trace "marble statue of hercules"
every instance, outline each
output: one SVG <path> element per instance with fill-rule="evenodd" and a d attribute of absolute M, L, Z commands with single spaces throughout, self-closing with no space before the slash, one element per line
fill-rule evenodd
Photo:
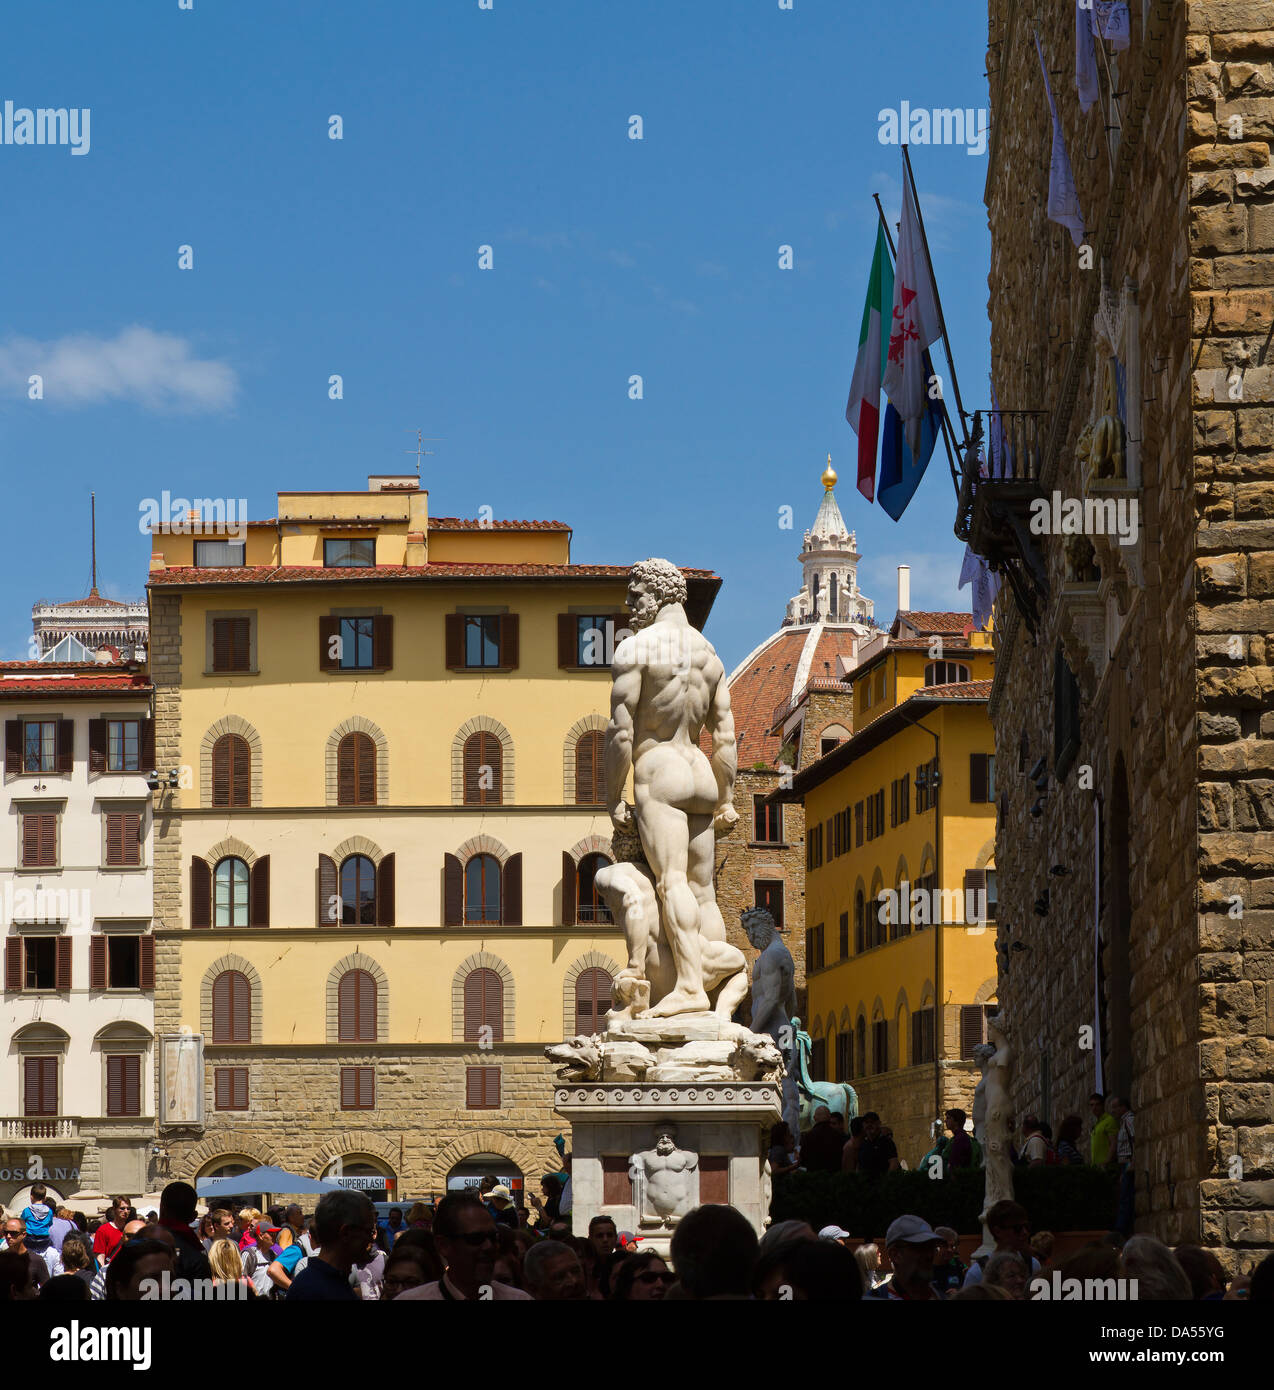
<path fill-rule="evenodd" d="M 674 988 L 647 1011 L 653 1017 L 709 1010 L 702 969 L 700 929 L 713 916 L 726 937 L 713 889 L 715 836 L 727 834 L 738 819 L 731 802 L 737 767 L 737 752 L 725 670 L 712 645 L 691 625 L 684 610 L 687 588 L 682 573 L 666 560 L 650 559 L 632 566 L 627 597 L 631 634 L 617 646 L 612 665 L 611 717 L 606 733 L 604 753 L 608 808 L 615 827 L 622 828 L 634 819 L 655 883 L 664 929 L 677 971 Z M 634 804 L 631 808 L 622 797 L 631 767 L 634 783 Z M 711 759 L 698 746 L 704 727 L 712 734 Z"/>

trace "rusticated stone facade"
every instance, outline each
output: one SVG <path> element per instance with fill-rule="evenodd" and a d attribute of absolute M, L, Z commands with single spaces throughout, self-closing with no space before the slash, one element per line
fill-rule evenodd
<path fill-rule="evenodd" d="M 1260 0 L 1152 0 L 1132 4 L 1132 47 L 1101 62 L 1101 98 L 1082 115 L 1073 83 L 1074 13 L 1065 5 L 1030 14 L 1017 0 L 990 0 L 993 133 L 986 193 L 992 237 L 990 296 L 994 380 L 1004 409 L 1044 411 L 1039 491 L 1068 498 L 1115 497 L 1140 504 L 1139 540 L 1129 547 L 1094 539 L 1099 579 L 1060 535 L 1033 536 L 1048 579 L 1034 637 L 1006 586 L 997 609 L 997 675 L 990 708 L 997 732 L 1002 819 L 998 839 L 1001 999 L 1016 1047 L 1016 1113 L 1083 1114 L 1101 1069 L 1104 1090 L 1127 1093 L 1136 1112 L 1136 1228 L 1171 1242 L 1203 1242 L 1233 1270 L 1251 1267 L 1274 1238 L 1274 475 L 1274 367 L 1266 363 L 1274 311 L 1274 18 Z M 1045 215 L 1051 130 L 1031 23 L 1037 26 L 1075 174 L 1092 261 Z M 1123 477 L 1087 477 L 1098 423 L 1116 412 L 1123 426 Z M 1058 652 L 1078 679 L 1078 737 L 1068 737 L 1066 679 Z M 1027 774 L 1041 758 L 1045 767 L 1042 815 L 1030 815 L 1040 793 Z"/>

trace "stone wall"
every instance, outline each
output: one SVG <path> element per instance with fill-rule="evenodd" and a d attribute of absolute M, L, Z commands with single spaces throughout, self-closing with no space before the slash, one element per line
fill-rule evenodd
<path fill-rule="evenodd" d="M 1269 635 L 1274 627 L 1274 462 L 1274 369 L 1261 365 L 1274 308 L 1274 172 L 1270 167 L 1274 42 L 1268 5 L 1231 0 L 1183 5 L 1160 0 L 1133 7 L 1133 44 L 1115 66 L 1121 131 L 1103 150 L 1103 102 L 1081 117 L 1069 70 L 1074 16 L 1062 7 L 1037 22 L 1073 162 L 1093 260 L 1086 271 L 1067 231 L 1045 220 L 1050 127 L 1030 25 L 1012 0 L 991 3 L 993 144 L 987 190 L 992 236 L 990 299 L 994 380 L 1004 409 L 1048 410 L 1041 490 L 1083 496 L 1080 434 L 1094 417 L 1098 355 L 1094 332 L 1105 280 L 1115 306 L 1127 284 L 1139 321 L 1123 353 L 1128 411 L 1140 410 L 1139 436 L 1129 431 L 1129 467 L 1139 453 L 1140 546 L 1106 555 L 1101 644 L 1112 659 L 1079 660 L 1061 536 L 1039 537 L 1050 589 L 1034 642 L 1006 594 L 997 611 L 997 677 L 991 703 L 1004 814 L 997 841 L 1002 947 L 1000 988 L 1017 1055 L 1016 1106 L 1052 1120 L 1080 1112 L 1097 1078 L 1093 1000 L 1100 954 L 1105 1090 L 1128 1091 L 1137 1115 L 1137 1227 L 1170 1242 L 1203 1240 L 1232 1267 L 1248 1265 L 1269 1235 L 1274 1153 L 1270 1106 L 1274 1058 L 1274 794 Z M 1056 777 L 1052 689 L 1059 643 L 1080 671 L 1080 742 L 1073 767 Z M 1037 793 L 1024 772 L 1042 756 L 1050 772 L 1043 817 L 1028 814 Z M 1101 940 L 1094 946 L 1094 905 L 1099 904 Z"/>

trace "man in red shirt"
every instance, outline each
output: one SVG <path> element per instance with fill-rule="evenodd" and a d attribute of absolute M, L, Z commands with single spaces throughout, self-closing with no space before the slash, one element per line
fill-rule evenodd
<path fill-rule="evenodd" d="M 113 1200 L 106 1219 L 98 1228 L 93 1237 L 93 1253 L 98 1265 L 99 1270 L 105 1269 L 114 1255 L 116 1249 L 123 1239 L 123 1228 L 127 1221 L 130 1204 L 126 1198 L 118 1197 Z"/>

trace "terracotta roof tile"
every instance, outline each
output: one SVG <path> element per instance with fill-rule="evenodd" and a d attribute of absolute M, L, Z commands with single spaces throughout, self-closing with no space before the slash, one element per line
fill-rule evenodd
<path fill-rule="evenodd" d="M 127 607 L 131 604 L 102 596 L 90 596 L 55 604 L 50 606 L 62 608 L 118 607 Z M 134 603 L 139 603 L 143 600 L 135 600 Z"/>
<path fill-rule="evenodd" d="M 542 531 L 571 531 L 570 526 L 557 520 L 493 520 L 489 522 L 452 517 L 437 516 L 428 518 L 428 529 L 443 531 L 503 530 Z"/>
<path fill-rule="evenodd" d="M 895 632 L 901 622 L 905 622 L 922 634 L 951 632 L 960 633 L 973 626 L 972 614 L 968 612 L 935 612 L 915 610 L 910 610 L 898 613 L 890 632 Z"/>
<path fill-rule="evenodd" d="M 908 699 L 941 698 L 947 699 L 951 698 L 973 700 L 989 699 L 993 683 L 992 679 L 985 679 L 923 687 L 911 695 Z"/>
<path fill-rule="evenodd" d="M 0 699 L 25 698 L 40 695 L 70 698 L 111 693 L 147 696 L 153 688 L 148 677 L 139 672 L 113 671 L 94 665 L 81 665 L 51 668 L 47 663 L 0 662 Z"/>
<path fill-rule="evenodd" d="M 459 578 L 627 579 L 631 566 L 535 563 L 504 564 L 438 561 L 424 566 L 368 566 L 341 568 L 317 566 L 249 566 L 214 568 L 177 567 L 151 572 L 148 585 L 225 585 L 303 582 L 367 582 L 404 580 L 446 582 Z M 682 567 L 683 574 L 695 579 L 717 579 L 711 570 Z"/>

